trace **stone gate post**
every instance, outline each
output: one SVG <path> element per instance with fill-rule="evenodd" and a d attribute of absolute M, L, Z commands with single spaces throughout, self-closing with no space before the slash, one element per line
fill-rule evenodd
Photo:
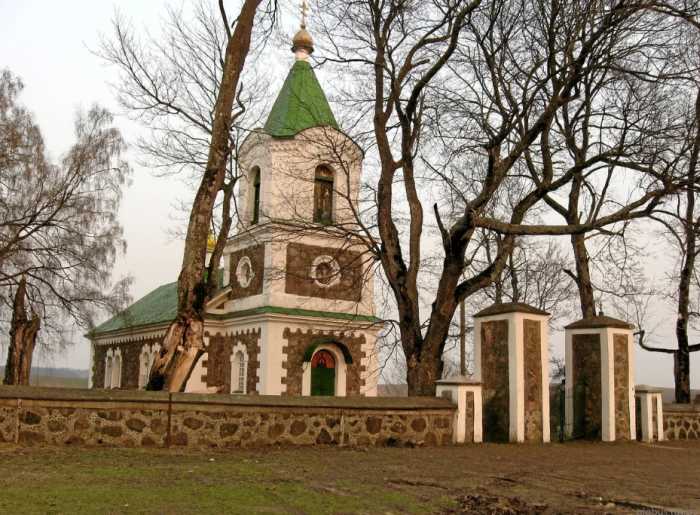
<path fill-rule="evenodd" d="M 522 303 L 494 304 L 475 315 L 475 370 L 483 388 L 483 415 L 484 437 L 485 441 L 536 442 L 550 442 L 549 407 L 549 370 L 548 327 L 549 313 Z"/>
<path fill-rule="evenodd" d="M 590 438 L 608 441 L 636 439 L 636 423 L 634 397 L 634 354 L 632 330 L 633 326 L 629 323 L 606 316 L 601 315 L 575 322 L 565 327 L 566 393 L 565 418 L 565 433 L 567 437 Z"/>
<path fill-rule="evenodd" d="M 637 404 L 639 408 L 637 412 L 640 418 L 636 423 L 641 426 L 641 440 L 645 442 L 664 441 L 662 389 L 652 387 L 645 385 L 638 385 L 635 389 L 635 395 Z"/>
<path fill-rule="evenodd" d="M 453 428 L 453 443 L 479 443 L 483 442 L 482 429 L 482 385 L 469 376 L 456 376 L 436 381 L 436 396 L 450 399 L 457 407 Z"/>

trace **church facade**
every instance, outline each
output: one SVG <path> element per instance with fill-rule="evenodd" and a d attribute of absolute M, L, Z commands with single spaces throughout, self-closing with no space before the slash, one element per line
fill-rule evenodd
<path fill-rule="evenodd" d="M 341 131 L 308 59 L 313 47 L 311 38 L 303 27 L 294 38 L 295 61 L 274 104 L 264 127 L 250 133 L 239 149 L 238 163 L 242 172 L 237 195 L 238 227 L 225 248 L 219 288 L 205 309 L 205 352 L 188 381 L 186 391 L 193 392 L 280 395 L 376 395 L 378 369 L 375 346 L 380 326 L 374 315 L 372 262 L 362 248 L 357 212 L 363 154 L 359 146 Z M 167 328 L 176 314 L 177 284 L 172 282 L 157 289 L 90 333 L 92 362 L 91 387 L 143 389 Z"/>

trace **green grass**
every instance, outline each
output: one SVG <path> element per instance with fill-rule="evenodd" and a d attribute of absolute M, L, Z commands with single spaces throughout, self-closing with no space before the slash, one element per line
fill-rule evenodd
<path fill-rule="evenodd" d="M 18 449 L 16 454 L 0 454 L 2 468 L 13 472 L 0 477 L 0 513 L 310 513 L 425 513 L 450 504 L 449 499 L 437 500 L 402 490 L 388 489 L 378 478 L 330 476 L 331 471 L 324 471 L 323 456 L 315 450 L 309 450 L 305 460 L 300 461 L 274 451 L 237 451 L 233 454 L 215 453 L 176 453 L 163 450 L 85 449 Z M 355 461 L 367 455 L 360 452 L 340 451 L 344 458 Z M 327 450 L 337 456 L 338 450 Z"/>

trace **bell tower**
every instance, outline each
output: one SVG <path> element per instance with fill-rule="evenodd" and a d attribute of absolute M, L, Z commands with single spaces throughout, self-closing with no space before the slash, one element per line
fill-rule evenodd
<path fill-rule="evenodd" d="M 229 240 L 224 255 L 226 294 L 208 309 L 208 314 L 226 323 L 227 319 L 260 331 L 258 393 L 306 395 L 317 393 L 339 395 L 376 394 L 376 380 L 369 377 L 375 367 L 374 347 L 379 329 L 374 316 L 373 281 L 367 252 L 359 243 L 356 218 L 363 156 L 361 148 L 341 130 L 309 60 L 314 50 L 313 39 L 306 29 L 304 9 L 301 27 L 292 40 L 294 62 L 273 105 L 264 127 L 250 133 L 239 150 L 239 163 L 242 174 L 237 192 L 238 222 L 235 235 Z M 333 364 L 334 388 L 317 378 L 332 376 L 328 370 L 314 376 L 315 367 L 329 367 Z M 331 354 L 323 359 L 314 356 L 319 350 Z"/>

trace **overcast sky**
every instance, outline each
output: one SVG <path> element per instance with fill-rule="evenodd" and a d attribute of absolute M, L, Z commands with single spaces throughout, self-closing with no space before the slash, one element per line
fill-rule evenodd
<path fill-rule="evenodd" d="M 182 1 L 148 0 L 120 0 L 116 3 L 105 0 L 0 0 L 0 68 L 8 68 L 25 82 L 25 89 L 21 100 L 34 114 L 42 130 L 50 153 L 56 158 L 68 149 L 73 140 L 73 122 L 75 112 L 96 102 L 119 114 L 109 83 L 116 79 L 114 71 L 106 66 L 92 53 L 98 46 L 101 35 L 109 33 L 111 21 L 117 4 L 120 12 L 140 26 L 156 32 L 166 4 L 183 5 Z M 118 262 L 115 271 L 116 275 L 131 274 L 134 278 L 132 294 L 137 299 L 160 285 L 176 279 L 181 260 L 182 244 L 169 236 L 168 229 L 174 227 L 174 201 L 185 196 L 186 188 L 175 179 L 158 178 L 134 164 L 133 184 L 125 191 L 120 215 L 128 245 L 126 257 Z M 669 355 L 651 354 L 637 349 L 636 382 L 672 386 L 672 359 Z M 89 358 L 88 341 L 76 335 L 76 343 L 66 354 L 52 357 L 39 356 L 37 364 L 87 369 Z M 654 318 L 662 322 L 657 341 L 673 345 L 673 312 L 659 309 Z M 117 122 L 127 139 L 133 141 L 140 129 L 123 116 L 119 116 Z M 692 358 L 693 387 L 700 384 L 700 352 Z M 553 350 L 558 355 L 563 355 L 563 334 L 553 334 Z M 649 254 L 662 251 L 649 239 Z M 288 0 L 286 9 L 296 8 L 296 0 Z"/>

